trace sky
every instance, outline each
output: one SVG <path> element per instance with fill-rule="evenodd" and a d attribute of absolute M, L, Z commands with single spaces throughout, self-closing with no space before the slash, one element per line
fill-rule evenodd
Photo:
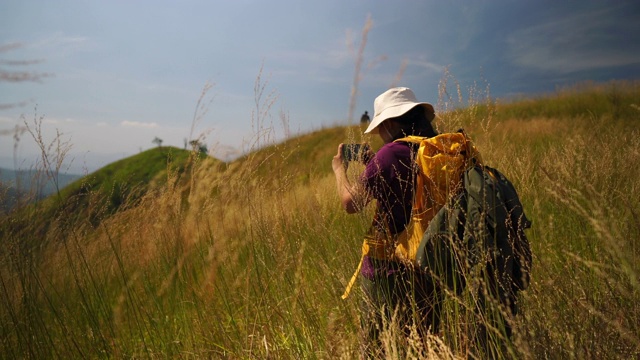
<path fill-rule="evenodd" d="M 439 92 L 440 84 L 460 84 L 463 94 L 480 93 L 499 99 L 541 94 L 580 82 L 640 78 L 640 1 L 453 0 L 399 1 L 332 0 L 316 1 L 252 0 L 218 1 L 188 0 L 178 1 L 0 0 L 0 168 L 30 168 L 40 152 L 28 132 L 21 131 L 27 123 L 32 130 L 40 122 L 44 142 L 50 144 L 58 135 L 69 148 L 62 171 L 87 174 L 111 162 L 150 149 L 156 136 L 166 145 L 184 147 L 185 139 L 200 139 L 217 158 L 229 158 L 265 143 L 327 127 L 356 123 L 364 110 L 373 113 L 373 99 L 391 86 L 412 87 L 419 100 L 434 103 L 437 112 L 447 107 Z M 39 75 L 37 80 L 10 81 L 13 74 Z"/>

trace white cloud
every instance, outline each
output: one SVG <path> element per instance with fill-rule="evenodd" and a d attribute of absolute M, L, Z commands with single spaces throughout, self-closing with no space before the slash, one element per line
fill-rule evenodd
<path fill-rule="evenodd" d="M 43 120 L 42 120 L 44 124 L 52 125 L 71 124 L 77 123 L 78 122 L 74 119 L 70 118 L 64 118 L 64 119 L 49 117 L 44 117 Z"/>
<path fill-rule="evenodd" d="M 341 70 L 351 70 L 355 63 L 355 54 L 349 51 L 344 42 L 344 38 L 334 38 L 336 39 L 326 41 L 325 44 L 316 44 L 309 48 L 299 48 L 280 49 L 271 52 L 266 55 L 266 59 L 269 64 L 269 71 L 280 79 L 284 78 L 309 79 L 315 82 L 324 83 L 339 83 L 344 81 L 344 75 Z"/>
<path fill-rule="evenodd" d="M 28 45 L 34 48 L 44 48 L 44 47 L 60 49 L 63 48 L 75 48 L 83 45 L 87 43 L 88 38 L 83 36 L 72 36 L 66 35 L 61 32 L 55 32 L 46 37 Z"/>
<path fill-rule="evenodd" d="M 565 17 L 538 25 L 518 30 L 511 34 L 507 39 L 509 57 L 514 63 L 523 67 L 560 73 L 566 73 L 615 66 L 621 66 L 640 63 L 640 52 L 637 45 L 631 40 L 640 29 L 639 25 L 621 17 L 624 12 L 624 8 L 607 7 L 603 9 L 587 12 L 578 12 Z M 624 40 L 625 35 L 630 38 Z"/>
<path fill-rule="evenodd" d="M 441 73 L 445 70 L 445 66 L 430 62 L 425 60 L 419 59 L 416 60 L 412 59 L 408 59 L 407 61 L 407 65 L 413 65 L 432 71 L 436 73 Z"/>
<path fill-rule="evenodd" d="M 144 122 L 132 121 L 128 121 L 124 120 L 119 124 L 124 127 L 145 128 L 155 128 L 159 125 L 155 122 Z"/>
<path fill-rule="evenodd" d="M 15 124 L 16 122 L 16 120 L 15 119 L 4 116 L 0 116 L 0 124 Z"/>
<path fill-rule="evenodd" d="M 334 69 L 352 65 L 354 59 L 345 47 L 344 49 L 337 48 L 331 49 L 325 49 L 295 50 L 278 51 L 273 53 L 268 56 L 269 61 L 273 60 L 288 66 L 303 65 L 306 67 L 317 68 L 329 68 Z"/>

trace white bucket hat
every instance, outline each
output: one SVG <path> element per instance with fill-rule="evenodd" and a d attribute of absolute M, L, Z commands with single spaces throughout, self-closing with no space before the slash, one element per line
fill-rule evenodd
<path fill-rule="evenodd" d="M 365 134 L 372 133 L 377 133 L 379 125 L 386 120 L 400 116 L 417 106 L 424 106 L 427 116 L 430 122 L 435 116 L 434 108 L 431 104 L 424 102 L 418 102 L 415 95 L 411 89 L 404 87 L 396 87 L 386 91 L 377 97 L 374 102 L 374 116 L 370 124 L 364 132 Z"/>

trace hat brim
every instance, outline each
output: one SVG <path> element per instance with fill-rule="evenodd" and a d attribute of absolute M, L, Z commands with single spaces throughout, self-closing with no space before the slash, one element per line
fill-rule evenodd
<path fill-rule="evenodd" d="M 379 114 L 375 115 L 371 122 L 367 128 L 364 132 L 364 134 L 377 134 L 379 130 L 379 125 L 381 125 L 384 121 L 401 116 L 417 106 L 423 106 L 425 109 L 427 114 L 431 114 L 434 115 L 434 109 L 432 105 L 428 103 L 405 103 L 393 107 L 389 107 L 385 109 Z M 430 122 L 433 120 L 434 116 L 431 116 Z"/>

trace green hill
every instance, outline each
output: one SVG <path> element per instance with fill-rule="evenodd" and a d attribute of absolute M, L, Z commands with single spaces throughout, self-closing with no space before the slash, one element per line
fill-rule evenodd
<path fill-rule="evenodd" d="M 82 198 L 91 193 L 100 193 L 107 197 L 107 212 L 111 213 L 123 206 L 134 206 L 139 199 L 150 191 L 156 191 L 158 187 L 165 185 L 169 173 L 179 177 L 187 170 L 192 160 L 193 152 L 173 147 L 156 147 L 112 163 L 72 183 L 61 191 L 62 201 L 67 201 L 71 198 Z M 84 203 L 80 200 L 79 205 Z"/>
<path fill-rule="evenodd" d="M 268 146 L 250 153 L 229 164 L 230 169 L 252 168 L 249 178 L 253 181 L 257 181 L 275 186 L 290 184 L 308 183 L 311 178 L 331 174 L 331 159 L 336 154 L 338 143 L 361 142 L 370 142 L 375 150 L 381 145 L 381 140 L 377 137 L 363 136 L 364 127 L 356 125 L 354 126 L 340 126 L 318 130 L 289 139 L 281 143 Z"/>
<path fill-rule="evenodd" d="M 62 223 L 85 222 L 95 227 L 104 219 L 123 209 L 135 207 L 143 197 L 163 190 L 170 178 L 176 185 L 184 180 L 184 173 L 190 169 L 195 162 L 220 162 L 203 154 L 172 147 L 156 147 L 110 164 L 72 182 L 56 193 L 15 211 L 11 216 L 14 220 L 12 225 L 22 228 L 36 229 L 35 234 L 44 234 L 52 223 L 57 221 Z"/>

